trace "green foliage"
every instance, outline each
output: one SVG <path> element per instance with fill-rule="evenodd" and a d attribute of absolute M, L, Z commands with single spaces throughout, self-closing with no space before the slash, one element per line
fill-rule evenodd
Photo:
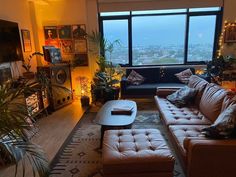
<path fill-rule="evenodd" d="M 112 64 L 111 59 L 111 55 L 113 51 L 115 46 L 120 44 L 119 40 L 114 40 L 116 41 L 111 42 L 102 37 L 101 33 L 96 32 L 92 32 L 92 34 L 88 36 L 89 40 L 94 44 L 96 45 L 97 49 L 95 53 L 97 52 L 97 59 L 96 63 L 97 63 L 99 68 L 98 69 L 95 73 L 92 84 L 91 89 L 93 101 L 96 100 L 97 95 L 100 94 L 102 98 L 103 97 L 105 93 L 111 92 L 115 91 L 114 90 L 115 85 L 119 83 L 119 77 L 124 73 L 120 66 L 118 65 L 116 66 Z M 106 57 L 105 53 L 109 53 L 109 62 Z"/>
<path fill-rule="evenodd" d="M 226 80 L 235 80 L 235 78 L 232 74 L 232 71 L 234 71 L 236 67 L 236 59 L 230 56 L 222 56 L 222 55 L 217 58 L 214 58 L 213 60 L 206 63 L 207 65 L 206 74 L 211 77 L 212 81 L 218 84 L 220 84 L 221 81 Z"/>
<path fill-rule="evenodd" d="M 35 52 L 31 54 L 30 54 L 28 58 L 25 60 L 23 60 L 22 67 L 27 71 L 25 72 L 30 72 L 31 67 L 31 63 L 30 63 L 33 57 L 38 55 L 39 56 L 43 56 L 43 54 L 39 52 Z"/>
<path fill-rule="evenodd" d="M 31 88 L 31 84 L 26 82 L 16 85 L 11 84 L 13 83 L 8 83 L 0 87 L 0 158 L 4 164 L 8 165 L 12 164 L 16 164 L 16 169 L 15 176 L 17 175 L 17 171 L 19 163 L 22 163 L 23 172 L 22 176 L 25 176 L 26 161 L 27 159 L 32 167 L 34 176 L 38 173 L 39 177 L 44 177 L 48 176 L 49 172 L 49 165 L 44 152 L 39 146 L 31 142 L 28 136 L 33 130 L 35 126 L 34 123 L 34 118 L 29 116 L 27 109 L 24 102 L 24 95 L 35 92 L 35 90 Z"/>

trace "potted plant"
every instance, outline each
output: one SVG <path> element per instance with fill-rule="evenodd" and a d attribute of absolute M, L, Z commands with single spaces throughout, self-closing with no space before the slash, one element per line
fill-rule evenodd
<path fill-rule="evenodd" d="M 35 126 L 34 123 L 34 118 L 28 114 L 28 112 L 24 102 L 24 95 L 30 92 L 35 92 L 35 90 L 32 90 L 30 84 L 24 81 L 18 84 L 8 83 L 0 86 L 0 165 L 1 167 L 14 164 L 16 165 L 16 170 L 15 174 L 17 175 L 17 168 L 20 162 L 22 164 L 23 172 L 23 177 L 25 176 L 24 172 L 26 167 L 26 161 L 29 161 L 32 168 L 35 177 L 37 172 L 39 177 L 45 177 L 49 175 L 49 166 L 48 161 L 45 154 L 41 148 L 37 144 L 32 143 L 28 135 L 31 134 Z"/>
<path fill-rule="evenodd" d="M 43 54 L 39 52 L 35 52 L 31 54 L 30 54 L 28 58 L 22 61 L 22 67 L 27 71 L 23 73 L 23 76 L 28 79 L 33 79 L 34 77 L 34 73 L 30 71 L 31 67 L 31 61 L 33 57 L 38 55 L 39 56 L 43 56 Z"/>
<path fill-rule="evenodd" d="M 100 33 L 94 32 L 89 37 L 90 41 L 96 45 L 97 49 L 96 54 L 97 52 L 97 60 L 98 68 L 95 73 L 93 79 L 92 85 L 91 86 L 91 90 L 93 102 L 98 101 L 105 102 L 109 100 L 118 99 L 119 95 L 119 89 L 118 85 L 120 81 L 121 76 L 123 72 L 122 68 L 118 65 L 114 65 L 111 61 L 111 55 L 115 46 L 115 45 L 119 45 L 119 41 L 117 40 L 110 42 L 103 38 Z M 104 55 L 108 53 L 108 56 Z M 107 59 L 109 56 L 109 60 Z"/>
<path fill-rule="evenodd" d="M 220 58 L 216 58 L 209 62 L 207 62 L 207 74 L 211 77 L 212 81 L 218 84 L 219 84 L 224 80 L 235 80 L 236 78 L 234 77 L 236 65 L 236 59 L 230 56 L 222 56 L 222 55 L 218 57 Z"/>

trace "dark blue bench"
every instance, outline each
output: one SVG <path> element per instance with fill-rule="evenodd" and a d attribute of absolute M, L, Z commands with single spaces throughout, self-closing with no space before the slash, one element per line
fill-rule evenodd
<path fill-rule="evenodd" d="M 175 74 L 187 69 L 191 69 L 192 73 L 195 74 L 195 70 L 193 67 L 181 66 L 176 67 L 168 66 L 170 67 L 166 67 L 146 68 L 130 68 L 126 69 L 126 77 L 123 77 L 121 81 L 121 98 L 136 97 L 148 97 L 156 95 L 156 93 L 157 87 L 162 88 L 180 88 L 186 85 L 179 81 L 179 80 L 175 75 Z M 127 77 L 133 69 L 144 77 L 145 77 L 145 82 L 140 85 L 132 85 L 127 81 Z"/>

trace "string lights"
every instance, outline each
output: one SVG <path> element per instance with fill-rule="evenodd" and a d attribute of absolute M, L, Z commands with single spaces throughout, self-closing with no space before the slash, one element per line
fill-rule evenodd
<path fill-rule="evenodd" d="M 217 52 L 217 58 L 219 58 L 222 54 L 222 52 L 224 48 L 224 39 L 226 30 L 233 27 L 236 27 L 236 19 L 235 22 L 233 22 L 229 23 L 226 19 L 224 22 L 224 24 L 221 34 L 219 38 L 219 44 L 218 42 L 219 48 Z"/>

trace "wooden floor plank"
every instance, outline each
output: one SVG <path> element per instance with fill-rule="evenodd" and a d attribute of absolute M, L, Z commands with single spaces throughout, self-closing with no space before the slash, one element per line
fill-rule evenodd
<path fill-rule="evenodd" d="M 75 126 L 81 118 L 85 110 L 81 107 L 80 101 L 74 101 L 73 103 L 61 109 L 46 117 L 41 118 L 37 120 L 37 124 L 39 127 L 39 133 L 35 135 L 32 139 L 33 142 L 39 145 L 44 149 L 47 154 L 49 161 L 51 161 L 70 133 Z M 14 166 L 10 166 L 12 167 L 5 168 L 0 170 L 0 177 L 13 177 L 14 175 Z M 30 166 L 26 170 L 26 177 L 31 177 L 33 176 L 31 172 Z M 21 167 L 17 176 L 21 177 L 22 175 L 21 170 L 22 172 Z"/>

